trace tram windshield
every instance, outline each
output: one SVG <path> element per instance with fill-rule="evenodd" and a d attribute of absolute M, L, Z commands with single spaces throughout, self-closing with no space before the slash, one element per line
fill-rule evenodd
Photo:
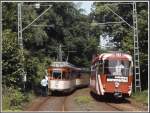
<path fill-rule="evenodd" d="M 61 79 L 62 73 L 60 70 L 53 70 L 53 74 L 52 74 L 55 79 Z"/>
<path fill-rule="evenodd" d="M 116 75 L 121 76 L 128 76 L 129 74 L 130 62 L 125 60 L 105 60 L 104 63 L 104 74 L 108 74 L 109 76 L 113 75 L 114 76 L 118 76 Z"/>

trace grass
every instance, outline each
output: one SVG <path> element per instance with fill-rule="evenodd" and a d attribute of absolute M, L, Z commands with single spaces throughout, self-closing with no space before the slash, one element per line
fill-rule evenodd
<path fill-rule="evenodd" d="M 23 110 L 6 110 L 3 112 L 21 112 Z"/>
<path fill-rule="evenodd" d="M 145 91 L 133 93 L 131 98 L 135 99 L 135 100 L 144 104 L 148 105 L 148 90 L 143 90 Z"/>
<path fill-rule="evenodd" d="M 76 98 L 74 99 L 77 104 L 87 104 L 91 103 L 92 99 L 88 96 L 76 96 L 78 97 L 74 97 Z"/>
<path fill-rule="evenodd" d="M 6 111 L 10 112 L 8 111 L 22 111 L 26 103 L 27 103 L 32 100 L 35 96 L 32 92 L 29 92 L 24 95 L 23 93 L 18 90 L 12 88 L 8 88 L 2 96 L 2 110 L 6 112 Z"/>

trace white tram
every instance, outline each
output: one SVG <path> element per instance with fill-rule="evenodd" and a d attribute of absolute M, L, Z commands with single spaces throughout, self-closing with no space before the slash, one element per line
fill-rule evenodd
<path fill-rule="evenodd" d="M 60 91 L 69 92 L 73 90 L 78 86 L 81 86 L 89 82 L 87 81 L 89 80 L 83 80 L 84 78 L 82 74 L 81 73 L 81 68 L 78 68 L 71 64 L 67 62 L 53 62 L 49 68 L 48 69 L 48 87 L 50 91 Z"/>

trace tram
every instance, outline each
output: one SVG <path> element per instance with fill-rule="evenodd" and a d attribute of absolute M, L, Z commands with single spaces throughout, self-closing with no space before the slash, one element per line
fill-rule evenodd
<path fill-rule="evenodd" d="M 132 91 L 133 72 L 133 65 L 132 56 L 128 54 L 119 52 L 110 52 L 106 53 L 103 53 L 99 55 L 98 55 L 94 58 L 93 59 L 91 67 L 90 85 L 91 92 L 95 93 L 98 95 L 105 95 L 110 94 L 116 97 L 128 97 L 131 95 Z"/>
<path fill-rule="evenodd" d="M 71 64 L 67 62 L 53 62 L 49 68 L 47 69 L 48 75 L 48 87 L 50 91 L 58 91 L 69 92 L 73 91 L 76 87 L 77 86 L 84 85 L 82 78 L 83 78 L 81 74 L 81 68 L 78 68 Z"/>

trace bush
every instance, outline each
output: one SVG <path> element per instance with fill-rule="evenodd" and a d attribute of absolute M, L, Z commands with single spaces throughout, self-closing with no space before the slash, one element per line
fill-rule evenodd
<path fill-rule="evenodd" d="M 148 90 L 145 90 L 141 92 L 137 92 L 132 94 L 132 98 L 136 100 L 137 101 L 142 102 L 144 104 L 148 105 Z"/>
<path fill-rule="evenodd" d="M 16 89 L 9 87 L 11 88 L 3 88 L 2 103 L 2 110 L 5 111 L 12 111 L 10 110 L 15 111 L 22 110 L 22 107 L 24 103 L 30 101 L 32 97 L 33 98 L 32 94 L 33 95 L 32 93 L 28 93 L 25 95 L 19 90 L 21 89 Z"/>

